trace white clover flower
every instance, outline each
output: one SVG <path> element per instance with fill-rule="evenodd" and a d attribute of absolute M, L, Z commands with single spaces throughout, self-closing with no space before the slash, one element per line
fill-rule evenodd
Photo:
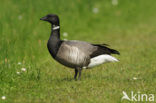
<path fill-rule="evenodd" d="M 117 4 L 118 6 L 118 0 L 112 0 L 112 5 L 116 6 Z"/>
<path fill-rule="evenodd" d="M 3 101 L 4 100 L 6 99 L 6 96 L 3 96 L 1 97 Z"/>
<path fill-rule="evenodd" d="M 68 35 L 67 31 L 66 33 L 65 31 L 63 34 L 64 37 L 67 37 Z"/>
<path fill-rule="evenodd" d="M 18 65 L 21 65 L 21 62 L 18 62 Z"/>
<path fill-rule="evenodd" d="M 19 15 L 18 18 L 20 20 L 22 20 L 22 15 Z"/>
<path fill-rule="evenodd" d="M 15 72 L 19 75 L 21 73 L 19 72 Z"/>
<path fill-rule="evenodd" d="M 67 41 L 69 39 L 64 38 L 64 41 Z"/>
<path fill-rule="evenodd" d="M 93 10 L 93 13 L 97 14 L 99 11 L 99 9 L 97 8 L 93 8 L 92 12 Z"/>
<path fill-rule="evenodd" d="M 139 78 L 133 77 L 133 80 L 137 80 Z"/>
<path fill-rule="evenodd" d="M 22 69 L 20 70 L 25 72 L 26 70 L 26 68 L 20 68 Z"/>

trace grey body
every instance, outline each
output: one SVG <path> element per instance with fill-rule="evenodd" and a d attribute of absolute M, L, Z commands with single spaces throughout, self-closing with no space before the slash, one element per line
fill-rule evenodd
<path fill-rule="evenodd" d="M 86 42 L 78 41 L 74 40 L 76 41 L 72 40 L 74 41 L 64 41 L 61 45 L 58 51 L 55 59 L 62 64 L 71 68 L 75 68 L 79 67 L 77 68 L 87 67 L 87 66 L 90 62 L 90 54 L 92 54 L 97 48 L 97 47 L 90 44 Z"/>

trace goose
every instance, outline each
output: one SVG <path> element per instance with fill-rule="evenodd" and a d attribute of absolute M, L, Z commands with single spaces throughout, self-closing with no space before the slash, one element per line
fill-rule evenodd
<path fill-rule="evenodd" d="M 75 72 L 74 79 L 77 80 L 77 74 L 78 76 L 78 81 L 81 77 L 81 73 L 82 69 L 86 69 L 91 68 L 104 63 L 109 62 L 116 62 L 119 60 L 114 57 L 110 55 L 113 54 L 121 54 L 117 50 L 109 48 L 107 44 L 92 44 L 87 42 L 75 40 L 61 40 L 60 37 L 60 26 L 59 17 L 55 14 L 49 14 L 39 19 L 41 20 L 49 22 L 51 25 L 51 34 L 47 43 L 47 47 L 49 51 L 49 52 L 54 59 L 61 64 L 70 68 L 76 69 L 75 70 Z"/>

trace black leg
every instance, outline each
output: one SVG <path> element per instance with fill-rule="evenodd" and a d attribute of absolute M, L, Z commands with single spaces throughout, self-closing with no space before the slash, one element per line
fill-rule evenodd
<path fill-rule="evenodd" d="M 75 67 L 75 72 L 74 79 L 76 80 L 77 75 L 78 71 Z"/>
<path fill-rule="evenodd" d="M 82 68 L 78 68 L 79 75 L 78 80 L 82 79 L 81 78 L 81 74 Z"/>

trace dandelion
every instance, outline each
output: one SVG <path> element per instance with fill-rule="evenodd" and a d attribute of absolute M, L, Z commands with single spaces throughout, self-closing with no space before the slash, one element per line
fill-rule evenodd
<path fill-rule="evenodd" d="M 118 0 L 112 0 L 112 5 L 116 6 L 117 4 L 118 6 Z"/>
<path fill-rule="evenodd" d="M 99 9 L 97 8 L 93 8 L 92 12 L 93 10 L 93 13 L 97 14 L 99 11 Z"/>
<path fill-rule="evenodd" d="M 4 100 L 6 99 L 6 96 L 3 96 L 1 97 L 3 101 Z"/>
<path fill-rule="evenodd" d="M 66 33 L 65 31 L 63 34 L 64 37 L 67 37 L 68 35 L 67 31 Z"/>
<path fill-rule="evenodd" d="M 21 62 L 18 62 L 18 65 L 21 65 Z"/>
<path fill-rule="evenodd" d="M 21 68 L 21 71 L 25 72 L 26 70 L 26 68 Z"/>
<path fill-rule="evenodd" d="M 20 20 L 22 20 L 22 15 L 19 15 L 18 18 Z"/>

